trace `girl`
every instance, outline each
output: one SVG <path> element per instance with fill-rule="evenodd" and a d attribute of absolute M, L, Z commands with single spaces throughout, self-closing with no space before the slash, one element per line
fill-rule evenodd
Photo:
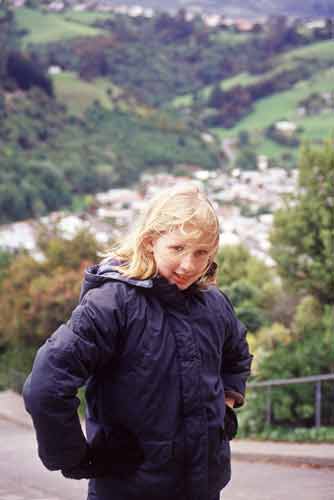
<path fill-rule="evenodd" d="M 90 478 L 88 500 L 218 500 L 220 491 L 230 479 L 230 439 L 235 435 L 237 422 L 232 406 L 240 406 L 244 403 L 245 384 L 250 372 L 251 357 L 245 337 L 245 329 L 235 316 L 231 303 L 215 285 L 216 265 L 214 261 L 219 241 L 219 224 L 212 205 L 195 186 L 183 186 L 160 193 L 149 204 L 134 232 L 100 264 L 87 269 L 82 287 L 80 301 L 67 324 L 62 324 L 37 353 L 32 372 L 24 385 L 24 397 L 27 410 L 31 414 L 36 431 L 40 459 L 49 470 L 61 469 L 64 476 L 77 479 Z M 86 418 L 87 439 L 83 434 L 77 412 L 78 406 L 77 389 L 86 384 L 87 413 Z"/>

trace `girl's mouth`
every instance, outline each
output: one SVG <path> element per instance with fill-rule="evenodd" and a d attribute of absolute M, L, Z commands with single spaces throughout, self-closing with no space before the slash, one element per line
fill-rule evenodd
<path fill-rule="evenodd" d="M 175 272 L 173 274 L 177 281 L 185 283 L 183 282 L 185 282 L 189 281 L 190 277 L 188 276 L 185 277 L 180 275 Z"/>

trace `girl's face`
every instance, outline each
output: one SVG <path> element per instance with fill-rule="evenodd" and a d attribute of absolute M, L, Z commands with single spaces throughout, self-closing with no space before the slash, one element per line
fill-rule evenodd
<path fill-rule="evenodd" d="M 175 229 L 151 240 L 148 245 L 153 254 L 157 268 L 159 274 L 165 278 L 171 283 L 176 285 L 180 290 L 184 290 L 193 284 L 203 275 L 207 268 L 212 254 L 212 246 L 207 245 L 204 237 L 193 239 L 190 232 L 189 233 Z"/>

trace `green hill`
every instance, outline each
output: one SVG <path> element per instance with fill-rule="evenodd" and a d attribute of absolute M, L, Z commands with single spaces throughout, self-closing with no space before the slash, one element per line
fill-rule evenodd
<path fill-rule="evenodd" d="M 291 69 L 291 64 L 300 64 L 303 59 L 305 64 L 311 60 L 315 69 L 310 78 L 298 80 L 289 90 L 276 93 L 258 100 L 254 103 L 253 109 L 232 128 L 216 128 L 212 130 L 222 139 L 230 137 L 237 137 L 241 131 L 248 131 L 258 138 L 260 133 L 263 137 L 256 145 L 256 153 L 278 157 L 286 152 L 287 148 L 273 143 L 264 137 L 266 129 L 281 120 L 288 120 L 296 124 L 299 130 L 298 135 L 299 142 L 306 141 L 317 142 L 334 135 L 334 56 L 330 49 L 332 48 L 332 42 L 322 42 L 289 52 L 279 57 L 275 64 L 276 68 L 272 75 L 278 74 L 288 63 Z M 323 110 L 311 115 L 306 115 L 301 112 L 301 102 L 315 94 L 323 94 L 332 95 L 332 103 L 327 105 Z M 236 85 L 247 86 L 261 81 L 261 75 L 254 77 L 253 75 L 241 74 L 231 79 L 223 81 L 221 85 L 226 91 Z M 326 61 L 325 67 L 321 68 L 318 64 Z M 289 148 L 292 155 L 296 153 L 295 148 Z M 270 74 L 264 74 L 263 78 L 267 78 Z"/>
<path fill-rule="evenodd" d="M 79 37 L 94 37 L 103 34 L 103 30 L 90 26 L 91 22 L 105 17 L 97 14 L 93 16 L 85 14 L 86 15 L 68 14 L 64 17 L 62 15 L 25 8 L 16 9 L 15 15 L 18 28 L 26 33 L 23 40 L 24 47 L 30 44 L 44 44 L 60 40 L 72 39 Z"/>
<path fill-rule="evenodd" d="M 232 137 L 237 137 L 242 132 L 246 131 L 251 139 L 251 146 L 257 154 L 264 154 L 271 158 L 279 159 L 287 154 L 296 159 L 297 150 L 296 145 L 306 141 L 317 142 L 334 135 L 334 63 L 333 44 L 331 40 L 308 44 L 272 57 L 271 69 L 262 73 L 254 74 L 243 72 L 218 82 L 223 102 L 225 92 L 227 103 L 235 98 L 237 102 L 226 109 L 226 113 L 231 116 L 238 105 L 238 99 L 244 91 L 252 93 L 257 88 L 269 88 L 269 95 L 257 96 L 246 110 L 244 115 L 235 120 L 235 125 L 228 127 L 211 127 L 211 132 L 215 134 L 222 140 Z M 197 93 L 197 97 L 193 94 L 178 96 L 170 102 L 170 106 L 182 113 L 190 109 L 196 109 L 199 116 L 210 117 L 221 110 L 207 107 L 211 97 L 218 84 L 204 87 Z M 283 119 L 296 123 L 295 146 L 274 142 L 267 137 L 267 129 Z M 304 114 L 301 102 L 313 96 L 321 96 L 313 99 L 327 99 L 328 104 L 310 114 Z"/>
<path fill-rule="evenodd" d="M 83 116 L 86 109 L 90 107 L 93 103 L 97 101 L 106 109 L 112 109 L 112 104 L 108 93 L 113 96 L 119 90 L 112 83 L 102 79 L 91 81 L 86 81 L 82 80 L 73 72 L 62 72 L 59 74 L 54 76 L 53 79 L 56 96 L 59 102 L 61 102 L 66 106 L 69 113 L 78 116 Z"/>
<path fill-rule="evenodd" d="M 180 164 L 196 164 L 205 168 L 217 168 L 218 156 L 214 147 L 210 147 L 201 139 L 200 132 L 185 125 L 177 117 L 152 111 L 145 115 L 129 108 L 109 110 L 95 100 L 102 96 L 101 103 L 108 98 L 101 90 L 91 105 L 93 83 L 88 89 L 91 93 L 84 96 L 78 108 L 66 110 L 63 104 L 45 95 L 42 91 L 34 89 L 26 93 L 5 94 L 4 107 L 7 119 L 0 126 L 0 223 L 43 215 L 49 211 L 73 204 L 76 197 L 135 182 L 144 169 L 176 171 Z M 82 84 L 77 90 L 82 92 Z"/>
<path fill-rule="evenodd" d="M 188 22 L 182 13 L 175 17 L 161 13 L 149 19 L 89 12 L 81 13 L 70 11 L 58 14 L 47 14 L 31 9 L 16 9 L 15 13 L 17 32 L 12 14 L 3 16 L 0 38 L 0 202 L 1 222 L 40 215 L 63 206 L 70 206 L 86 194 L 134 182 L 143 170 L 184 172 L 184 165 L 197 165 L 204 168 L 216 168 L 222 164 L 219 146 L 224 139 L 247 132 L 247 143 L 239 147 L 267 155 L 276 161 L 289 157 L 289 166 L 294 164 L 298 145 L 302 140 L 319 141 L 331 134 L 333 127 L 333 112 L 328 97 L 333 91 L 333 71 L 332 40 L 326 40 L 327 32 L 303 34 L 303 30 L 282 21 L 247 35 L 220 28 L 209 29 L 198 19 Z M 279 120 L 293 121 L 297 127 L 293 140 L 278 136 L 272 126 Z M 203 138 L 209 129 L 218 140 L 208 144 Z M 50 66 L 59 66 L 60 71 L 48 79 L 47 71 Z M 219 124 L 228 119 L 229 126 Z"/>

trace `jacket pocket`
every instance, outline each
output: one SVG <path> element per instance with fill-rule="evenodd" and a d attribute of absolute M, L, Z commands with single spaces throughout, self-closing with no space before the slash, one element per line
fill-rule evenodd
<path fill-rule="evenodd" d="M 134 434 L 119 426 L 111 428 L 105 429 L 105 437 L 106 441 L 104 446 L 99 449 L 94 450 L 99 459 L 107 461 L 111 464 L 112 475 L 122 477 L 128 476 L 134 474 L 144 461 L 144 454 L 138 440 Z"/>
<path fill-rule="evenodd" d="M 63 469 L 62 473 L 66 478 L 75 479 L 91 479 L 99 477 L 104 477 L 110 474 L 111 470 L 109 461 L 104 459 L 104 456 L 101 461 L 101 459 L 95 455 L 94 451 L 88 448 L 86 454 L 78 465 L 69 469 Z"/>

